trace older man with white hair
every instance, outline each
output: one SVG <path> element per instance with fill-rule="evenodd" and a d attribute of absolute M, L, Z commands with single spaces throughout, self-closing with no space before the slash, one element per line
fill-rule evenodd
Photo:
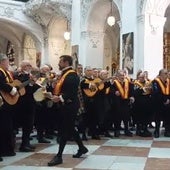
<path fill-rule="evenodd" d="M 15 143 L 13 131 L 13 114 L 14 106 L 9 104 L 8 101 L 7 97 L 11 97 L 12 98 L 16 96 L 17 94 L 17 89 L 11 85 L 9 85 L 13 82 L 13 78 L 10 72 L 9 71 L 9 60 L 5 54 L 1 53 L 0 54 L 0 92 L 3 97 L 4 101 L 4 103 L 1 107 L 0 112 L 0 137 L 1 135 L 0 144 L 0 156 L 13 156 L 17 153 L 14 152 L 14 143 Z"/>
<path fill-rule="evenodd" d="M 32 72 L 32 66 L 29 60 L 23 60 L 20 65 L 20 71 L 15 75 L 15 79 L 17 79 L 21 81 L 25 87 L 25 94 L 19 98 L 16 108 L 17 110 L 15 115 L 16 121 L 16 126 L 21 127 L 22 127 L 22 142 L 19 149 L 22 152 L 30 152 L 34 151 L 35 147 L 30 144 L 30 140 L 29 140 L 31 132 L 32 132 L 34 122 L 35 110 L 35 102 L 33 98 L 33 94 L 40 86 L 34 83 L 34 81 L 36 81 L 38 73 L 34 75 L 30 73 Z"/>

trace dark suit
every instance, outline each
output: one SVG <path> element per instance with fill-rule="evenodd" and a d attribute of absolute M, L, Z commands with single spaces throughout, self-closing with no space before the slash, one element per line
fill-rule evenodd
<path fill-rule="evenodd" d="M 79 136 L 79 134 L 77 130 L 75 128 L 75 121 L 76 115 L 78 111 L 79 107 L 78 90 L 79 82 L 79 78 L 76 72 L 70 72 L 65 78 L 61 88 L 60 94 L 61 94 L 64 101 L 62 104 L 60 101 L 59 106 L 59 108 L 56 108 L 58 113 L 59 113 L 60 122 L 59 133 L 60 138 L 59 143 L 59 150 L 57 156 L 61 157 L 65 146 L 67 141 L 70 137 L 73 137 L 76 142 L 81 148 L 83 145 Z M 62 75 L 64 74 L 72 68 L 69 68 L 62 73 Z"/>
<path fill-rule="evenodd" d="M 134 93 L 133 84 L 129 82 L 128 89 L 128 94 L 127 98 L 122 98 L 122 96 L 119 96 L 115 95 L 116 90 L 117 91 L 121 91 L 120 90 L 116 84 L 115 82 L 111 87 L 111 93 L 113 94 L 114 108 L 115 109 L 114 112 L 114 126 L 116 131 L 120 131 L 121 121 L 123 121 L 125 130 L 125 135 L 130 135 L 128 134 L 129 132 L 129 127 L 128 123 L 130 119 L 130 110 L 131 105 L 130 101 L 130 97 L 133 97 L 134 95 Z M 125 83 L 123 83 L 122 87 L 125 88 Z"/>
<path fill-rule="evenodd" d="M 33 85 L 29 84 L 25 86 L 26 93 L 22 96 L 19 99 L 17 105 L 17 111 L 15 115 L 16 121 L 19 127 L 22 127 L 22 133 L 23 131 L 22 137 L 22 141 L 21 148 L 24 147 L 29 146 L 29 140 L 30 134 L 33 128 L 34 119 L 35 113 L 35 102 L 33 98 L 33 94 L 39 87 L 39 85 L 35 84 Z M 17 75 L 14 77 L 22 82 L 24 82 L 30 79 L 30 78 L 29 74 L 21 73 Z"/>
<path fill-rule="evenodd" d="M 168 98 L 169 100 L 169 94 L 163 94 L 163 93 L 159 84 L 156 80 L 153 80 L 152 85 L 152 99 L 154 103 L 153 102 L 154 108 L 154 116 L 156 125 L 155 129 L 155 133 L 157 133 L 158 135 L 154 135 L 157 137 L 159 137 L 159 130 L 160 126 L 160 121 L 163 120 L 165 124 L 164 123 L 165 127 L 165 132 L 170 132 L 170 123 L 169 108 L 170 106 L 165 104 L 164 104 L 167 100 Z M 162 82 L 164 86 L 165 88 L 166 86 L 166 82 L 164 83 Z"/>
<path fill-rule="evenodd" d="M 13 129 L 13 115 L 15 106 L 13 105 L 9 105 L 4 99 L 4 103 L 0 108 L 0 137 L 1 135 L 0 144 L 0 155 L 5 156 L 12 156 L 15 154 L 14 151 L 15 143 Z M 12 86 L 9 85 L 6 78 L 7 76 L 12 83 L 12 79 L 10 79 L 10 77 L 8 73 L 4 74 L 6 72 L 0 71 L 0 90 L 5 92 L 10 93 L 12 89 Z"/>
<path fill-rule="evenodd" d="M 79 77 L 75 74 L 77 73 L 69 73 L 66 77 L 62 86 L 61 90 L 60 94 L 61 93 L 64 100 L 64 103 L 60 103 L 59 110 L 60 117 L 61 119 L 60 126 L 62 126 L 58 129 L 61 131 L 61 135 L 62 135 L 66 138 L 71 137 L 69 136 L 73 135 L 74 123 L 75 123 L 74 121 L 79 108 L 79 102 L 77 94 L 78 90 L 79 81 Z M 62 73 L 64 74 L 67 70 Z"/>

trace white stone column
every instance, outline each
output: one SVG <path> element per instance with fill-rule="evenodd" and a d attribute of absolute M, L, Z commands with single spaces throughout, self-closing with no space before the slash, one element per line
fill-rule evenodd
<path fill-rule="evenodd" d="M 136 74 L 139 69 L 142 69 L 143 71 L 144 67 L 144 37 L 145 33 L 144 28 L 145 30 L 144 22 L 145 20 L 144 15 L 141 15 L 137 17 L 138 26 L 137 27 L 137 39 L 136 43 L 137 42 L 136 46 L 133 47 L 136 48 L 137 54 L 135 61 L 135 66 L 134 70 L 135 76 L 136 78 Z"/>
<path fill-rule="evenodd" d="M 48 63 L 49 63 L 49 44 L 48 37 L 49 39 L 48 35 L 47 28 L 44 27 L 43 29 L 44 37 L 43 36 L 44 39 L 42 48 L 41 65 Z"/>
<path fill-rule="evenodd" d="M 158 75 L 159 70 L 163 68 L 163 32 L 164 24 L 166 20 L 166 18 L 154 15 L 148 14 L 144 14 L 146 15 L 141 18 L 142 22 L 139 22 L 138 33 L 138 49 L 137 64 L 139 69 L 147 70 L 149 73 L 149 77 L 153 78 Z"/>
<path fill-rule="evenodd" d="M 48 38 L 44 38 L 43 50 L 42 63 L 42 64 L 49 63 L 49 49 Z"/>
<path fill-rule="evenodd" d="M 80 15 L 81 17 L 80 12 L 80 0 L 73 0 L 72 5 L 72 14 L 71 29 L 71 45 L 78 45 L 80 41 L 80 31 L 81 33 L 80 28 Z"/>
<path fill-rule="evenodd" d="M 103 64 L 104 46 L 104 40 L 103 42 L 104 37 L 104 33 L 102 32 L 95 32 L 89 31 L 85 32 L 85 31 L 81 33 L 81 46 L 80 51 L 81 49 L 80 63 L 84 64 L 82 65 L 85 66 L 90 66 L 96 68 L 103 68 Z"/>

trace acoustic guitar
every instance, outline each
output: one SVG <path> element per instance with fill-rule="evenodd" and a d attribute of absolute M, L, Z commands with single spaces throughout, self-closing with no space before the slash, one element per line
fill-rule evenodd
<path fill-rule="evenodd" d="M 99 78 L 97 78 L 93 80 L 88 80 L 86 79 L 85 83 L 91 84 L 90 83 L 96 86 L 92 87 L 94 88 L 83 89 L 84 93 L 89 97 L 93 97 L 97 92 L 102 90 L 104 87 L 104 82 L 108 81 L 109 80 L 114 78 L 112 77 L 108 77 L 110 78 L 105 78 L 107 79 L 102 80 Z"/>
<path fill-rule="evenodd" d="M 17 88 L 18 92 L 17 94 L 13 96 L 11 95 L 10 94 L 10 93 L 4 91 L 0 91 L 0 93 L 2 97 L 8 104 L 12 105 L 16 104 L 20 96 L 23 96 L 26 92 L 24 87 L 30 83 L 31 82 L 33 81 L 31 80 L 30 79 L 24 82 L 18 81 L 20 80 L 15 79 L 12 83 L 8 83 L 10 86 L 15 87 Z"/>

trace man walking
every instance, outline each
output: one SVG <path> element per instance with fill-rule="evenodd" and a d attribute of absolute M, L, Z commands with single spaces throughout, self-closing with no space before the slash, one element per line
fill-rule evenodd
<path fill-rule="evenodd" d="M 54 92 L 51 98 L 53 102 L 57 103 L 58 108 L 57 112 L 61 115 L 59 115 L 60 120 L 59 135 L 60 139 L 59 140 L 59 149 L 57 154 L 49 163 L 48 161 L 48 166 L 54 166 L 63 163 L 62 156 L 67 140 L 71 137 L 73 137 L 79 148 L 77 153 L 72 157 L 74 158 L 78 158 L 82 156 L 84 154 L 88 152 L 88 150 L 83 144 L 78 132 L 75 128 L 75 120 L 79 107 L 78 90 L 79 82 L 79 78 L 76 72 L 73 70 L 72 65 L 72 57 L 68 55 L 64 55 L 60 57 L 59 66 L 59 68 L 62 72 L 60 80 L 58 82 L 54 88 Z"/>

